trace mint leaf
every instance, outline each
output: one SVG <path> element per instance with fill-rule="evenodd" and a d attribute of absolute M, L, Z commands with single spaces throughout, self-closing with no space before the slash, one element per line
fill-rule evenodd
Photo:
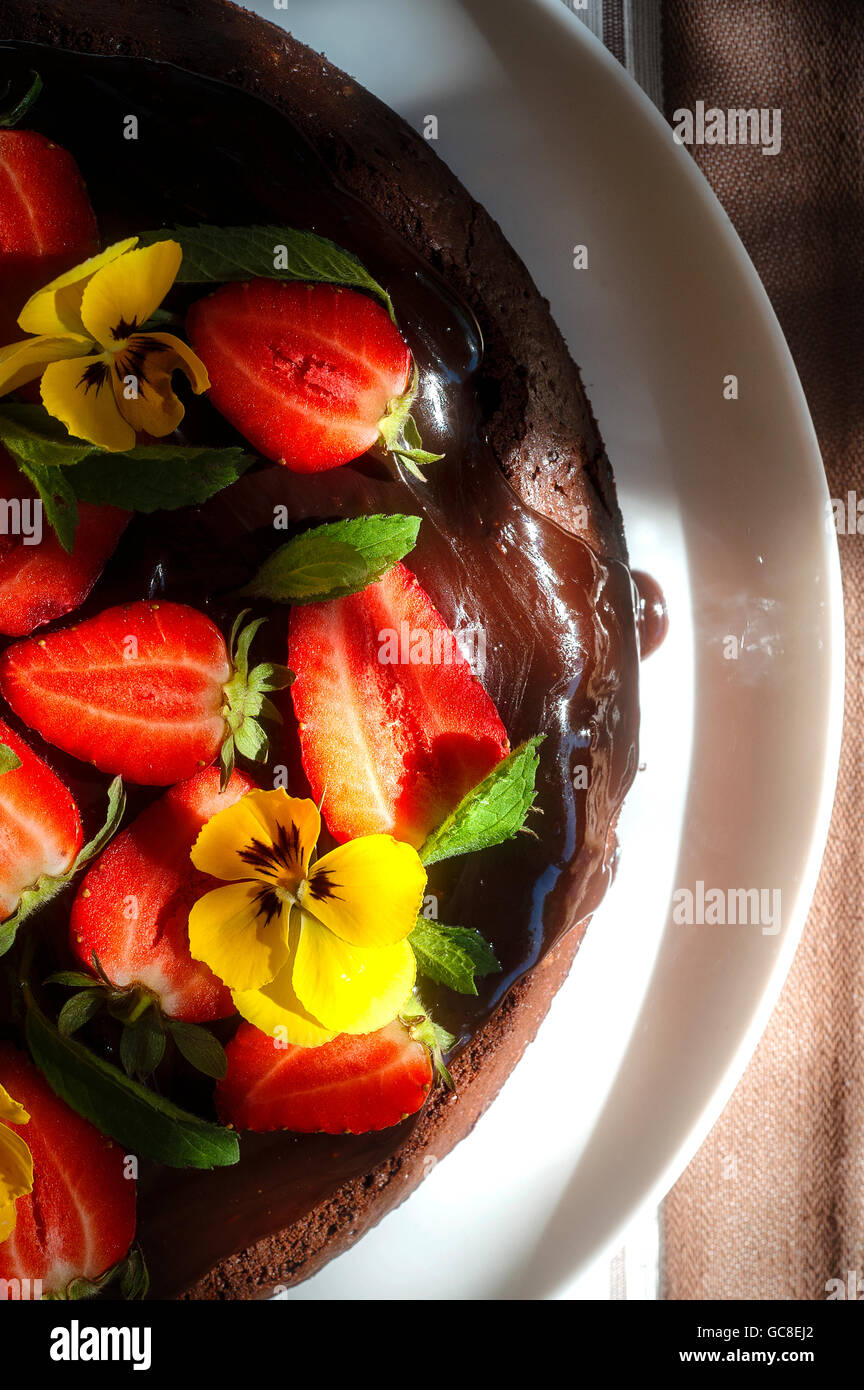
<path fill-rule="evenodd" d="M 29 987 L 25 986 L 27 1042 L 34 1062 L 59 1097 L 129 1151 L 170 1167 L 210 1168 L 233 1165 L 240 1158 L 237 1136 L 222 1127 L 198 1119 L 135 1081 L 72 1038 L 62 1036 L 36 1004 Z"/>
<path fill-rule="evenodd" d="M 0 776 L 1 776 L 22 766 L 21 760 L 13 750 L 7 745 L 0 743 Z"/>
<path fill-rule="evenodd" d="M 122 452 L 107 452 L 88 442 L 75 439 L 42 406 L 10 404 L 0 407 L 0 441 L 42 497 L 45 515 L 66 550 L 72 552 L 78 517 L 77 501 L 149 513 L 201 503 L 237 480 L 255 461 L 253 456 L 236 446 L 221 449 L 167 444 L 141 445 Z"/>
<path fill-rule="evenodd" d="M 98 449 L 92 443 L 71 437 L 64 425 L 52 416 L 40 405 L 7 403 L 0 406 L 0 440 L 21 465 L 35 465 L 41 468 L 66 467 L 75 465 Z"/>
<path fill-rule="evenodd" d="M 78 501 L 107 505 L 148 514 L 158 510 L 172 510 L 202 502 L 235 482 L 256 460 L 238 447 L 214 449 L 157 444 L 136 447 L 123 453 L 93 452 L 70 473 L 70 482 Z"/>
<path fill-rule="evenodd" d="M 7 450 L 18 464 L 20 470 L 35 487 L 42 501 L 44 516 L 54 531 L 64 550 L 70 555 L 73 551 L 75 534 L 78 522 L 78 512 L 77 499 L 65 473 L 61 468 L 22 461 L 10 441 L 6 441 Z"/>
<path fill-rule="evenodd" d="M 388 294 L 374 279 L 357 258 L 331 241 L 312 232 L 269 225 L 245 227 L 217 227 L 201 225 L 195 227 L 183 226 L 143 234 L 139 241 L 143 247 L 168 238 L 178 241 L 183 249 L 183 259 L 176 283 L 218 283 L 258 278 L 335 284 L 370 291 L 382 301 L 395 322 L 392 303 Z"/>
<path fill-rule="evenodd" d="M 71 996 L 64 1003 L 57 1020 L 58 1031 L 65 1036 L 70 1036 L 77 1031 L 100 1011 L 104 1002 L 102 991 L 89 985 L 78 993 Z"/>
<path fill-rule="evenodd" d="M 520 830 L 533 803 L 536 771 L 539 763 L 537 748 L 546 736 L 538 735 L 524 743 L 493 769 L 488 776 L 467 794 L 447 819 L 430 834 L 420 850 L 420 857 L 427 866 L 444 859 L 494 846 L 510 838 Z"/>
<path fill-rule="evenodd" d="M 291 540 L 267 559 L 251 582 L 242 592 L 247 595 L 296 604 L 333 599 L 357 592 L 378 579 L 414 548 L 420 525 L 419 516 L 374 514 L 317 526 Z"/>
<path fill-rule="evenodd" d="M 492 948 L 477 930 L 467 928 L 446 926 L 420 916 L 409 938 L 419 972 L 435 982 L 462 994 L 477 995 L 475 979 L 500 970 L 500 965 Z"/>

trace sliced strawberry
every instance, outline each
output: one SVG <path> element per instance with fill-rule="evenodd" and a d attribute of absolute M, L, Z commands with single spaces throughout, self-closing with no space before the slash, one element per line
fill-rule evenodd
<path fill-rule="evenodd" d="M 0 921 L 5 921 L 16 910 L 25 891 L 32 888 L 44 877 L 59 878 L 70 869 L 83 844 L 81 820 L 76 802 L 64 784 L 12 729 L 0 720 L 0 743 L 10 748 L 22 765 L 0 776 Z"/>
<path fill-rule="evenodd" d="M 26 636 L 36 628 L 65 615 L 81 605 L 94 585 L 129 521 L 131 514 L 113 507 L 80 503 L 73 553 L 68 555 L 43 517 L 41 539 L 34 545 L 21 534 L 0 534 L 0 633 L 15 637 Z M 31 509 L 38 493 L 5 453 L 0 449 L 0 521 L 9 524 L 10 508 L 21 507 L 19 515 L 33 518 Z"/>
<path fill-rule="evenodd" d="M 81 881 L 71 912 L 70 938 L 73 951 L 89 968 L 94 951 L 103 971 L 113 985 L 122 990 L 139 984 L 156 995 L 165 1016 L 191 1022 L 205 1022 L 235 1013 L 230 993 L 203 963 L 193 960 L 189 951 L 188 916 L 194 902 L 218 883 L 193 867 L 189 853 L 204 823 L 219 811 L 233 804 L 255 785 L 247 775 L 235 771 L 225 792 L 220 794 L 218 769 L 211 768 L 176 786 L 142 812 L 107 848 Z"/>
<path fill-rule="evenodd" d="M 243 633 L 237 639 L 235 664 L 220 631 L 207 616 L 187 606 L 169 602 L 143 601 L 111 608 L 73 628 L 14 644 L 0 657 L 0 690 L 18 715 L 50 743 L 106 772 L 140 784 L 165 785 L 188 779 L 213 762 L 222 749 L 230 750 L 225 775 L 231 770 L 234 738 L 240 751 L 260 759 L 266 755 L 266 739 L 254 740 L 255 717 L 266 706 L 264 692 L 274 688 L 271 678 L 285 684 L 285 673 L 266 666 L 249 672 Z"/>
<path fill-rule="evenodd" d="M 291 691 L 299 727 L 303 765 L 315 800 L 322 800 L 329 831 L 340 841 L 371 833 L 389 833 L 416 846 L 510 750 L 506 732 L 493 703 L 460 651 L 456 640 L 414 575 L 400 562 L 377 583 L 350 597 L 293 609 L 290 622 L 289 659 L 297 677 Z M 413 652 L 426 661 L 400 660 Z"/>
<path fill-rule="evenodd" d="M 34 1191 L 16 1201 L 16 1229 L 0 1247 L 0 1280 L 29 1280 L 32 1297 L 32 1281 L 42 1281 L 42 1296 L 62 1294 L 74 1278 L 96 1279 L 125 1257 L 135 1234 L 136 1184 L 124 1174 L 124 1152 L 57 1097 L 29 1059 L 6 1042 L 0 1046 L 0 1083 L 29 1114 L 29 1122 L 9 1126 L 25 1140 L 33 1157 Z"/>
<path fill-rule="evenodd" d="M 16 321 L 27 299 L 38 289 L 71 267 L 95 254 L 99 248 L 97 223 L 81 175 L 71 154 L 42 135 L 28 130 L 0 130 L 0 346 L 24 337 Z"/>
<path fill-rule="evenodd" d="M 263 1132 L 283 1129 L 303 1133 L 364 1133 L 388 1128 L 421 1108 L 432 1084 L 433 1070 L 429 1052 L 398 1020 L 375 1032 L 360 1036 L 344 1034 L 319 1047 L 280 1047 L 276 1041 L 246 1022 L 227 1046 L 228 1068 L 224 1079 L 218 1083 L 214 1094 L 220 1120 L 240 1130 Z"/>
<path fill-rule="evenodd" d="M 318 472 L 341 465 L 365 453 L 378 440 L 381 422 L 391 402 L 406 393 L 411 369 L 410 351 L 383 306 L 363 293 L 322 284 L 287 283 L 261 279 L 241 284 L 229 284 L 193 305 L 185 322 L 192 345 L 205 364 L 211 379 L 210 399 L 219 411 L 265 456 L 299 472 Z"/>

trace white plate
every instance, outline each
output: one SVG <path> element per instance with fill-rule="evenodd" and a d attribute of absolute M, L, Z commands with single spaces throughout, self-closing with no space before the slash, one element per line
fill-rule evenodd
<path fill-rule="evenodd" d="M 816 441 L 791 359 L 763 290 L 728 220 L 693 163 L 643 94 L 558 0 L 288 0 L 286 9 L 261 0 L 251 6 L 342 66 L 420 129 L 427 114 L 439 117 L 438 151 L 503 227 L 547 296 L 582 371 L 616 470 L 634 566 L 654 573 L 668 593 L 671 637 L 643 669 L 643 770 L 624 809 L 621 870 L 539 1035 L 488 1114 L 407 1203 L 350 1251 L 288 1296 L 295 1299 L 560 1298 L 579 1296 L 574 1280 L 644 1206 L 668 1190 L 717 1119 L 767 1022 L 800 935 L 824 847 L 838 758 L 843 670 L 842 606 L 835 536 L 826 524 L 827 493 Z M 701 881 L 709 888 L 782 890 L 782 930 L 772 936 L 756 926 L 678 926 L 670 921 L 671 892 Z M 574 245 L 588 245 L 589 269 L 572 269 Z M 724 376 L 738 376 L 739 399 L 724 400 Z M 723 655 L 729 635 L 741 643 L 737 660 Z"/>

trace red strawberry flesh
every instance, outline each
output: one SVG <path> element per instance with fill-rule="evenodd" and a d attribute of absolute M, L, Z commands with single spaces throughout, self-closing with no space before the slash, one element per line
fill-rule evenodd
<path fill-rule="evenodd" d="M 88 968 L 94 951 L 105 974 L 120 989 L 140 984 L 158 996 L 162 1010 L 168 1017 L 199 1023 L 229 1016 L 235 1012 L 230 993 L 205 965 L 190 956 L 187 920 L 194 901 L 220 884 L 193 867 L 189 853 L 204 823 L 219 811 L 233 804 L 254 786 L 250 778 L 235 770 L 224 794 L 219 792 L 219 770 L 210 768 L 173 788 L 153 803 L 113 840 L 82 880 L 72 907 L 70 930 L 71 949 Z"/>
<path fill-rule="evenodd" d="M 374 299 L 350 289 L 260 279 L 226 286 L 191 306 L 186 325 L 192 345 L 205 364 L 211 379 L 210 400 L 235 428 L 266 457 L 300 472 L 320 472 L 357 458 L 375 444 L 389 402 L 406 391 L 411 368 L 410 351 L 383 306 Z"/>
<path fill-rule="evenodd" d="M 44 518 L 41 540 L 36 544 L 27 543 L 22 535 L 0 534 L 0 633 L 14 637 L 28 636 L 34 629 L 65 615 L 81 605 L 96 582 L 130 519 L 130 514 L 115 507 L 79 503 L 79 518 L 72 555 L 67 553 Z M 36 499 L 37 492 L 0 449 L 0 506 L 17 503 L 24 509 Z"/>
<path fill-rule="evenodd" d="M 227 731 L 223 714 L 223 688 L 232 671 L 224 638 L 209 618 L 192 608 L 177 603 L 144 601 L 112 608 L 69 629 L 14 644 L 0 657 L 0 690 L 17 714 L 51 743 L 103 771 L 143 785 L 168 785 L 191 777 L 215 759 Z"/>
<path fill-rule="evenodd" d="M 289 662 L 296 675 L 292 696 L 299 729 L 303 765 L 314 799 L 323 801 L 323 813 L 332 834 L 340 841 L 371 833 L 389 833 L 416 846 L 509 751 L 508 737 L 493 703 L 462 654 L 452 633 L 413 574 L 400 562 L 377 583 L 350 597 L 294 608 L 290 620 Z M 387 662 L 380 660 L 384 633 L 393 633 L 401 654 L 405 654 L 402 635 L 426 634 L 428 654 L 440 660 Z"/>
<path fill-rule="evenodd" d="M 10 727 L 0 720 L 0 741 L 12 750 L 20 760 L 21 766 L 0 776 L 0 921 L 5 920 L 16 910 L 23 891 L 34 886 L 43 875 L 60 876 L 71 867 L 83 843 L 82 827 L 76 802 L 64 784 Z"/>
<path fill-rule="evenodd" d="M 15 322 L 27 299 L 39 288 L 98 251 L 98 228 L 81 175 L 71 154 L 42 135 L 28 130 L 0 130 L 0 346 L 25 337 Z"/>
<path fill-rule="evenodd" d="M 388 1128 L 422 1107 L 433 1080 L 433 1066 L 425 1046 L 412 1039 L 402 1023 L 395 1021 L 375 1032 L 359 1036 L 343 1034 L 318 1048 L 278 1047 L 272 1038 L 245 1022 L 227 1047 L 228 1067 L 225 1078 L 216 1085 L 215 1098 L 220 1120 L 241 1130 L 264 1132 L 282 1129 L 303 1133 L 364 1133 Z"/>
<path fill-rule="evenodd" d="M 0 1083 L 30 1115 L 29 1123 L 9 1126 L 28 1143 L 34 1163 L 34 1189 L 16 1202 L 16 1229 L 0 1247 L 0 1280 L 42 1280 L 42 1295 L 61 1294 L 74 1278 L 96 1279 L 125 1257 L 135 1233 L 136 1182 L 124 1175 L 124 1152 L 57 1097 L 28 1059 L 9 1044 L 0 1042 Z"/>

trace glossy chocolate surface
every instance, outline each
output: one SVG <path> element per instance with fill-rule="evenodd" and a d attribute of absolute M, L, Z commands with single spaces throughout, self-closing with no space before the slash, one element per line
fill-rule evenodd
<path fill-rule="evenodd" d="M 287 535 L 273 529 L 274 507 L 287 504 L 292 525 L 373 511 L 410 511 L 423 517 L 419 544 L 408 560 L 452 628 L 479 628 L 485 642 L 483 681 L 499 710 L 513 744 L 543 731 L 534 834 L 431 870 L 440 920 L 478 928 L 494 943 L 503 971 L 481 982 L 476 1000 L 442 992 L 430 1000 L 440 1021 L 464 1042 L 488 1019 L 510 987 L 568 930 L 593 912 L 611 880 L 615 847 L 611 828 L 637 765 L 638 653 L 634 589 L 629 571 L 525 507 L 504 478 L 484 435 L 483 345 L 471 310 L 377 217 L 334 184 L 284 115 L 233 88 L 147 61 L 74 55 L 29 46 L 3 44 L 0 59 L 14 71 L 37 67 L 46 86 L 27 123 L 68 147 L 79 163 L 98 216 L 104 243 L 165 224 L 277 224 L 315 229 L 355 252 L 391 293 L 401 327 L 420 365 L 423 385 L 418 417 L 426 447 L 447 454 L 422 484 L 398 476 L 394 466 L 369 456 L 351 466 L 308 477 L 265 463 L 202 508 L 135 519 L 80 615 L 156 592 L 206 609 L 225 627 L 240 605 L 230 594 Z M 172 1297 L 204 1274 L 217 1260 L 298 1219 L 348 1177 L 365 1173 L 403 1141 L 411 1123 L 371 1136 L 242 1136 L 240 1165 L 212 1173 L 146 1170 L 141 1174 L 139 1230 L 157 1297 Z M 73 788 L 86 812 L 103 798 L 107 780 L 28 737 Z M 227 443 L 237 438 L 206 401 L 192 401 L 182 432 L 188 441 Z M 287 610 L 279 610 L 258 638 L 257 659 L 284 660 Z M 290 719 L 270 761 L 290 767 L 292 791 L 306 794 Z M 207 1111 L 207 1090 L 179 1075 L 168 1082 L 178 1099 Z M 168 303 L 179 310 L 205 290 L 182 288 Z M 124 140 L 124 117 L 138 116 L 138 140 Z M 158 792 L 133 791 L 134 810 Z"/>

